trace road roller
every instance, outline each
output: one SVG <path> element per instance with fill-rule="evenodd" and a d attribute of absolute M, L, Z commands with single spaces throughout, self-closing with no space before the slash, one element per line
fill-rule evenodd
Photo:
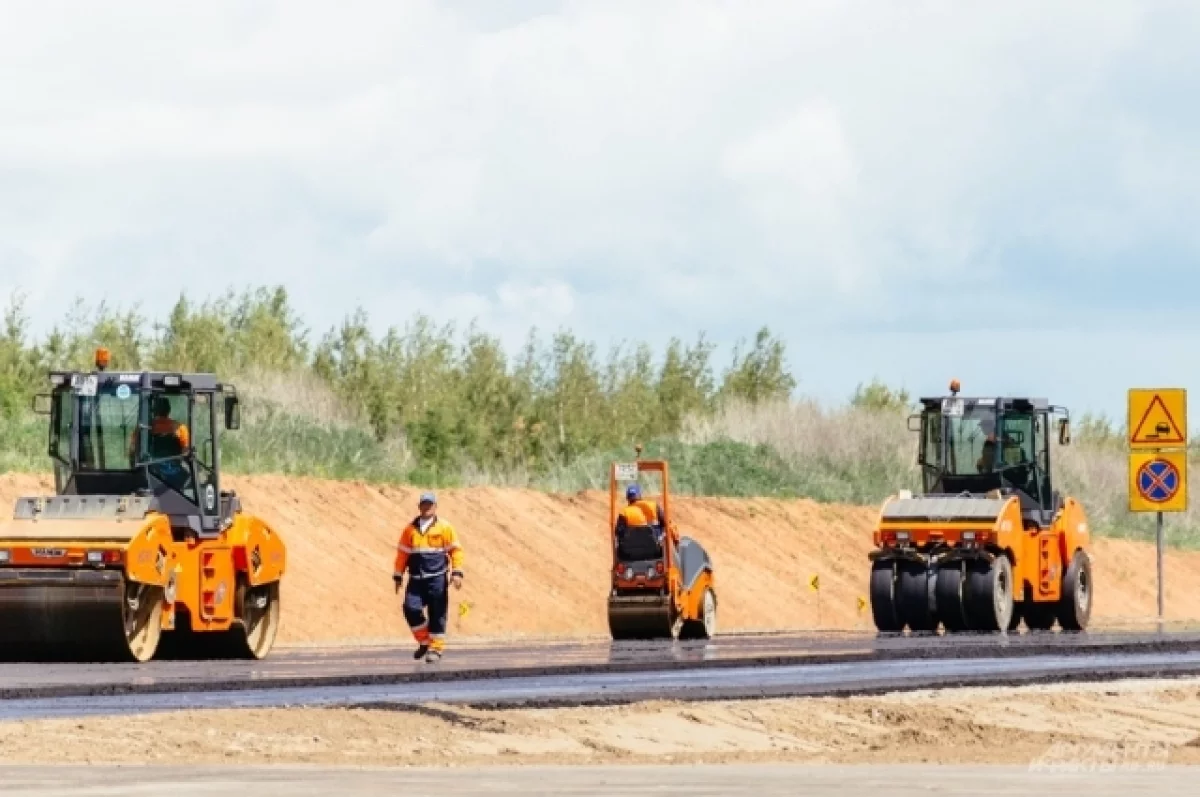
<path fill-rule="evenodd" d="M 243 511 L 238 495 L 221 487 L 220 431 L 240 428 L 240 406 L 235 387 L 220 383 L 213 374 L 109 371 L 109 352 L 99 349 L 94 372 L 55 371 L 49 375 L 50 391 L 34 397 L 34 410 L 49 418 L 48 453 L 54 472 L 55 494 L 19 498 L 10 521 L 0 521 L 0 657 L 21 660 L 143 661 L 175 652 L 190 658 L 264 658 L 271 649 L 280 625 L 279 585 L 286 566 L 286 549 L 278 533 L 261 519 Z"/>
<path fill-rule="evenodd" d="M 883 503 L 874 534 L 869 591 L 874 622 L 879 632 L 1016 632 L 1023 621 L 1029 631 L 1085 631 L 1093 604 L 1090 532 L 1083 506 L 1055 488 L 1052 473 L 1052 429 L 1056 427 L 1059 446 L 1070 444 L 1069 410 L 1038 398 L 1012 397 L 963 398 L 958 380 L 950 382 L 950 395 L 920 399 L 920 412 L 909 417 L 909 429 L 920 434 L 918 461 L 922 476 L 921 492 L 901 491 Z"/>
<path fill-rule="evenodd" d="M 709 639 L 715 634 L 717 603 L 712 562 L 704 547 L 690 537 L 681 537 L 672 516 L 668 462 L 659 460 L 641 460 L 639 447 L 635 462 L 613 462 L 610 468 L 610 503 L 609 522 L 613 554 L 611 589 L 608 601 L 608 621 L 613 640 L 648 639 Z"/>

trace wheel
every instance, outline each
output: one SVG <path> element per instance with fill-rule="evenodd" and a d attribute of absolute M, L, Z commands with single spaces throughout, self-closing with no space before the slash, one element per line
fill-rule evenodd
<path fill-rule="evenodd" d="M 1058 607 L 1058 620 L 1064 631 L 1084 631 L 1089 623 L 1093 604 L 1092 575 L 1089 555 L 1082 551 L 1076 551 L 1064 579 L 1062 597 Z"/>
<path fill-rule="evenodd" d="M 715 595 L 710 588 L 706 588 L 702 601 L 702 616 L 700 620 L 685 621 L 680 631 L 679 640 L 705 640 L 710 639 L 714 636 L 716 628 L 716 602 Z"/>
<path fill-rule="evenodd" d="M 937 620 L 930 608 L 929 591 L 929 572 L 923 564 L 906 561 L 899 565 L 898 600 L 900 619 L 914 632 L 928 632 L 937 630 Z"/>
<path fill-rule="evenodd" d="M 1048 631 L 1053 628 L 1057 618 L 1058 603 L 1042 602 L 1044 603 L 1026 603 L 1023 612 L 1024 619 L 1027 627 L 1030 631 Z"/>
<path fill-rule="evenodd" d="M 146 662 L 153 658 L 158 649 L 162 634 L 163 588 L 130 581 L 125 583 L 122 605 L 122 621 L 129 658 L 137 662 Z"/>
<path fill-rule="evenodd" d="M 969 568 L 965 603 L 970 628 L 982 631 L 1007 631 L 1014 611 L 1011 564 L 1005 556 L 1001 555 L 989 562 L 980 560 L 972 563 Z"/>
<path fill-rule="evenodd" d="M 188 617 L 177 618 L 177 629 L 165 635 L 163 657 L 185 660 L 215 660 L 264 659 L 274 645 L 280 623 L 279 582 L 252 587 L 239 575 L 235 596 L 235 618 L 230 630 L 219 632 L 195 632 Z"/>
<path fill-rule="evenodd" d="M 894 562 L 882 561 L 873 564 L 870 580 L 869 590 L 873 619 L 878 631 L 883 632 L 898 632 L 902 630 L 904 623 L 899 615 L 896 597 L 896 580 Z"/>
<path fill-rule="evenodd" d="M 937 570 L 935 591 L 937 614 L 947 632 L 960 632 L 968 630 L 969 626 L 967 620 L 963 597 L 964 579 L 964 563 L 954 562 Z"/>
<path fill-rule="evenodd" d="M 279 583 L 275 582 L 251 588 L 245 581 L 239 579 L 238 590 L 238 622 L 241 626 L 239 651 L 243 658 L 264 659 L 273 646 L 279 629 L 280 617 Z M 238 633 L 235 626 L 234 633 Z"/>

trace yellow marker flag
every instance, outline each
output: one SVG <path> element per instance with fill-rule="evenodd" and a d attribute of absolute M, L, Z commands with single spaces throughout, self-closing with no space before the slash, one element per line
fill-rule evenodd
<path fill-rule="evenodd" d="M 819 582 L 819 575 L 814 574 L 811 578 L 809 583 L 811 589 L 815 591 L 819 591 L 820 587 Z"/>
<path fill-rule="evenodd" d="M 862 597 L 860 595 L 857 599 L 857 605 L 859 613 L 860 613 L 866 608 L 867 604 L 866 600 Z"/>
<path fill-rule="evenodd" d="M 462 618 L 468 614 L 470 610 L 470 603 L 464 602 L 459 604 L 459 617 Z"/>

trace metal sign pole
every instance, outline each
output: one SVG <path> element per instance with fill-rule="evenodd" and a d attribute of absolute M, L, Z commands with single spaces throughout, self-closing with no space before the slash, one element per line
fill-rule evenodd
<path fill-rule="evenodd" d="M 1158 585 L 1157 604 L 1159 623 L 1159 632 L 1163 632 L 1164 616 L 1164 521 L 1162 512 L 1157 512 L 1156 517 L 1157 570 Z"/>

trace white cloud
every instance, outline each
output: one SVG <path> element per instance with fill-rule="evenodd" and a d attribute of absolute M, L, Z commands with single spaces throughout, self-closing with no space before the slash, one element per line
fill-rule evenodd
<path fill-rule="evenodd" d="M 142 0 L 82 6 L 59 1 L 0 8 L 0 291 L 24 288 L 42 328 L 57 318 L 66 293 L 158 307 L 182 288 L 203 295 L 233 285 L 284 282 L 318 330 L 361 303 L 381 325 L 402 322 L 415 307 L 464 322 L 474 317 L 514 340 L 531 321 L 600 337 L 691 335 L 703 328 L 724 341 L 767 323 L 787 335 L 807 385 L 852 386 L 873 363 L 833 359 L 824 373 L 805 372 L 849 334 L 888 337 L 874 325 L 941 326 L 987 313 L 989 297 L 1029 308 L 1055 304 L 1082 274 L 1089 290 L 1116 292 L 1139 249 L 1164 246 L 1186 265 L 1200 253 L 1200 238 L 1186 208 L 1196 206 L 1200 172 L 1199 121 L 1190 107 L 1200 69 L 1193 47 L 1200 9 L 1119 1 L 1005 4 L 666 0 L 431 2 L 425 0 L 157 3 Z M 1087 307 L 1066 307 L 1065 320 L 1093 318 Z M 646 308 L 630 321 L 631 294 Z"/>

